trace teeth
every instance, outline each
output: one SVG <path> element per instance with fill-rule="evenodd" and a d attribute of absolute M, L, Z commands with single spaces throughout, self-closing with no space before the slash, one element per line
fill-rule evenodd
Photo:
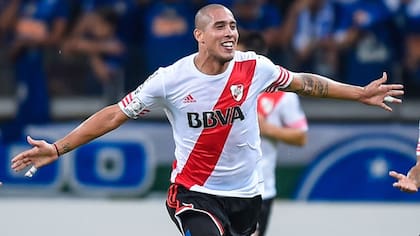
<path fill-rule="evenodd" d="M 222 44 L 223 46 L 228 47 L 232 47 L 233 45 L 233 43 L 231 42 L 226 42 Z"/>

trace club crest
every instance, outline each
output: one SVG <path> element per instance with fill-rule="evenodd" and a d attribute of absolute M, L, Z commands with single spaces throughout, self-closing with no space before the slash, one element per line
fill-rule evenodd
<path fill-rule="evenodd" d="M 135 114 L 137 114 L 141 112 L 145 107 L 145 106 L 141 101 L 136 98 L 134 99 L 130 102 L 128 106 L 132 109 Z"/>
<path fill-rule="evenodd" d="M 237 85 L 233 85 L 230 87 L 231 93 L 235 101 L 239 101 L 241 100 L 243 96 L 244 86 L 241 84 Z"/>

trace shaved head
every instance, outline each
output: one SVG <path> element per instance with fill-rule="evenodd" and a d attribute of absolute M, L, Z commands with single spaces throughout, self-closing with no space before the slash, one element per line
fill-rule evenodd
<path fill-rule="evenodd" d="M 233 16 L 233 15 L 229 9 L 224 6 L 220 4 L 210 4 L 203 7 L 199 10 L 195 16 L 195 27 L 200 30 L 204 30 L 204 29 L 211 21 L 212 17 L 211 12 L 218 9 L 223 9 L 228 12 Z"/>
<path fill-rule="evenodd" d="M 200 9 L 195 16 L 195 22 L 194 37 L 198 43 L 198 54 L 195 58 L 195 62 L 198 68 L 204 73 L 211 75 L 219 74 L 225 71 L 230 61 L 234 58 L 236 45 L 239 37 L 235 18 L 230 10 L 221 4 L 209 4 Z"/>

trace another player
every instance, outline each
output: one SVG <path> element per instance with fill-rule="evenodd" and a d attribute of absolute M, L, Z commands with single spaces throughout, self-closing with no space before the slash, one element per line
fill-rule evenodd
<path fill-rule="evenodd" d="M 298 95 L 290 92 L 285 92 L 267 93 L 265 92 L 259 95 L 257 108 L 258 112 L 259 124 L 261 139 L 262 158 L 261 161 L 262 172 L 264 179 L 264 191 L 262 195 L 262 206 L 258 221 L 257 231 L 252 236 L 264 236 L 268 225 L 271 213 L 272 205 L 277 193 L 275 171 L 277 164 L 277 157 L 282 154 L 277 152 L 277 145 L 279 141 L 291 145 L 302 146 L 306 143 L 308 126 L 306 117 L 301 107 Z M 253 32 L 241 36 L 238 43 L 238 49 L 245 51 L 253 51 L 259 54 L 264 55 L 269 51 L 262 34 L 258 32 Z"/>
<path fill-rule="evenodd" d="M 268 225 L 271 212 L 272 204 L 276 196 L 276 183 L 275 170 L 277 163 L 277 155 L 281 158 L 283 154 L 277 152 L 277 142 L 283 142 L 290 145 L 302 146 L 306 143 L 308 126 L 306 117 L 301 107 L 297 94 L 288 92 L 278 92 L 274 93 L 263 93 L 259 96 L 258 103 L 259 125 L 262 138 L 261 139 L 262 159 L 261 161 L 264 179 L 264 191 L 262 195 L 262 207 L 258 222 L 258 227 L 255 235 L 264 236 Z"/>
<path fill-rule="evenodd" d="M 418 142 L 416 150 L 417 161 L 415 165 L 408 171 L 407 175 L 402 174 L 394 171 L 392 171 L 388 174 L 398 180 L 394 183 L 393 184 L 394 187 L 400 189 L 401 191 L 413 193 L 413 192 L 417 192 L 420 187 L 420 120 L 419 122 L 419 135 Z"/>
<path fill-rule="evenodd" d="M 255 231 L 259 212 L 261 208 L 261 188 L 262 180 L 257 167 L 261 156 L 257 109 L 257 97 L 263 91 L 275 92 L 281 90 L 293 91 L 303 95 L 350 100 L 380 107 L 388 111 L 393 111 L 384 101 L 385 96 L 391 98 L 393 103 L 401 103 L 400 99 L 392 97 L 403 95 L 402 85 L 394 84 L 385 84 L 387 77 L 386 73 L 380 78 L 363 87 L 339 83 L 321 76 L 307 73 L 294 73 L 275 65 L 268 59 L 251 52 L 246 53 L 235 50 L 236 44 L 239 37 L 234 16 L 228 8 L 218 4 L 210 4 L 200 9 L 196 14 L 194 36 L 198 43 L 198 53 L 187 56 L 167 67 L 159 69 L 134 91 L 130 93 L 117 104 L 106 107 L 94 114 L 64 137 L 51 144 L 43 140 L 27 139 L 33 148 L 20 153 L 12 159 L 12 169 L 19 172 L 32 165 L 38 168 L 56 161 L 58 157 L 117 128 L 130 119 L 142 116 L 150 109 L 163 108 L 172 126 L 175 145 L 175 155 L 166 204 L 169 214 L 182 234 L 192 236 L 249 235 Z"/>

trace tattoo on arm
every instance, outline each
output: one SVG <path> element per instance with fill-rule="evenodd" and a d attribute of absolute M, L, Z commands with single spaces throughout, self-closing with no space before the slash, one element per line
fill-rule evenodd
<path fill-rule="evenodd" d="M 297 89 L 296 92 L 302 95 L 309 96 L 323 97 L 327 97 L 328 95 L 328 81 L 318 78 L 314 76 L 306 75 L 302 75 L 303 83 L 302 87 L 301 89 Z"/>
<path fill-rule="evenodd" d="M 62 145 L 63 153 L 62 154 L 69 152 L 72 150 L 69 143 L 65 143 L 67 144 Z"/>

